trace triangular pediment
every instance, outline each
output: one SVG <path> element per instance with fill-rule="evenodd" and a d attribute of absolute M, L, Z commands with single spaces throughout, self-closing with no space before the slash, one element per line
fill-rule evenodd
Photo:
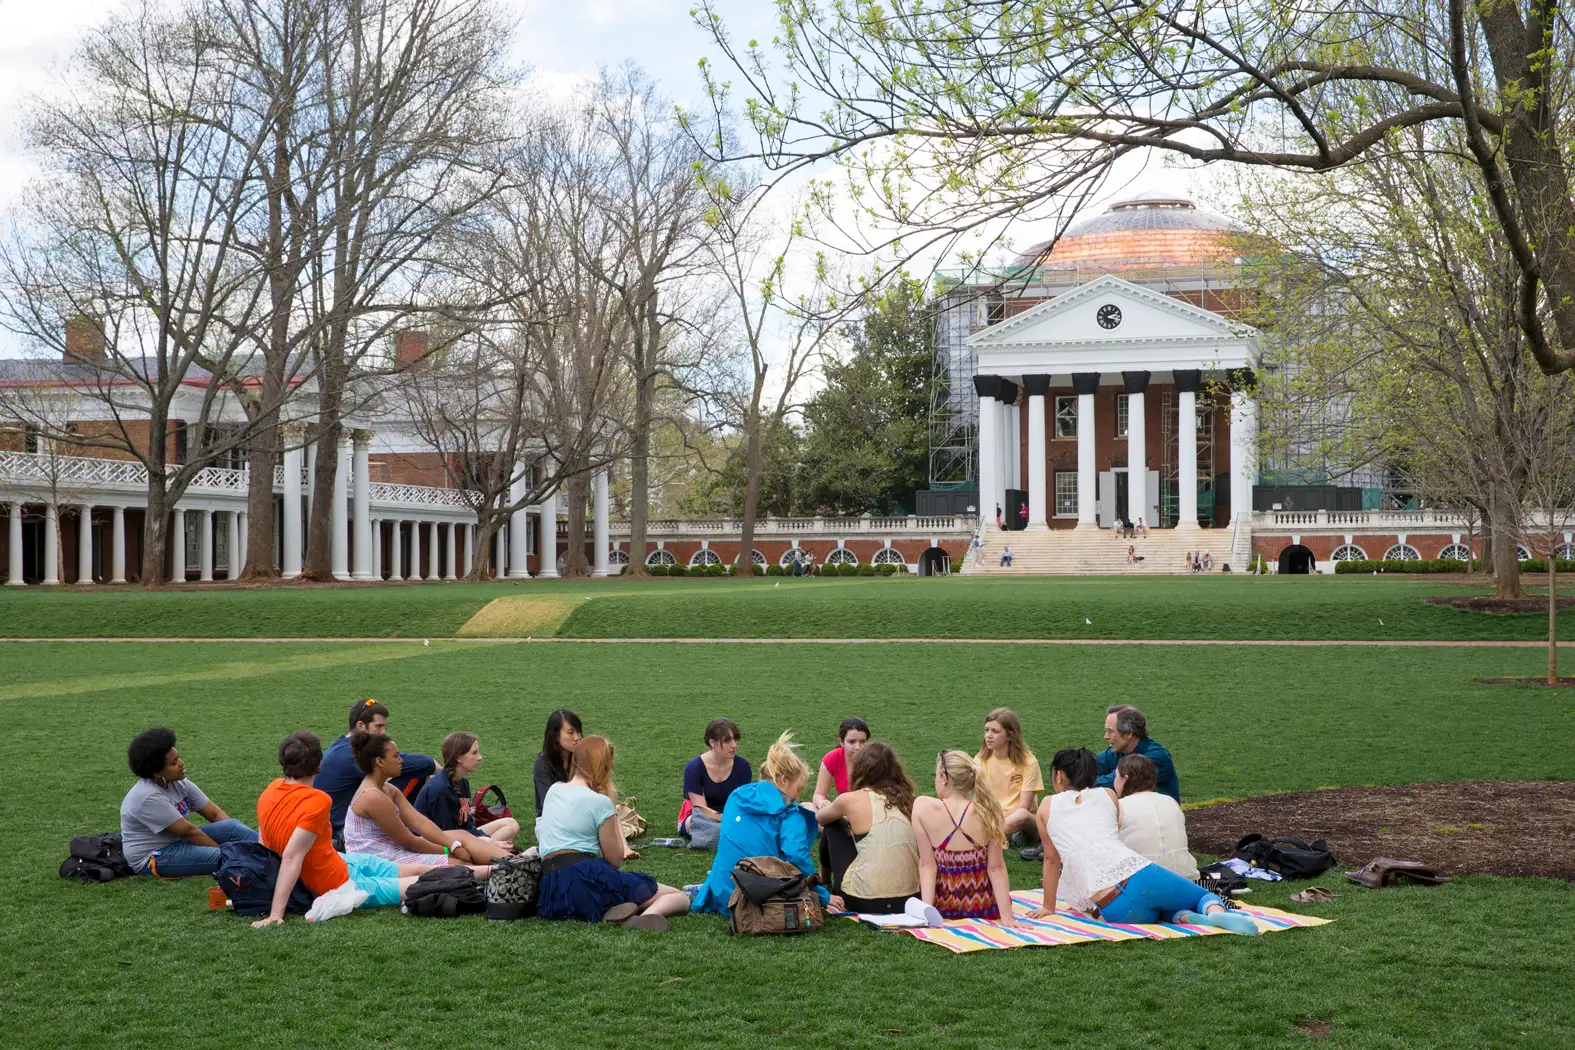
<path fill-rule="evenodd" d="M 1110 275 L 1106 275 L 973 334 L 967 342 L 981 350 L 1004 350 L 1051 347 L 1057 344 L 1084 348 L 1099 345 L 1217 342 L 1245 342 L 1256 336 L 1255 330 L 1214 313 Z"/>

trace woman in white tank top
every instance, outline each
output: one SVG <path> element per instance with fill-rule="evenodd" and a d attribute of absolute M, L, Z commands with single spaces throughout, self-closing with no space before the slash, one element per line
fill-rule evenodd
<path fill-rule="evenodd" d="M 1040 806 L 1037 819 L 1045 853 L 1043 872 L 1044 907 L 1029 917 L 1046 918 L 1055 914 L 1058 894 L 1069 907 L 1108 922 L 1130 924 L 1165 922 L 1214 926 L 1243 934 L 1257 934 L 1257 927 L 1249 915 L 1228 911 L 1220 898 L 1139 855 L 1121 842 L 1119 809 L 1114 791 L 1093 787 L 1098 774 L 1095 756 L 1085 748 L 1060 750 L 1051 761 L 1053 796 Z"/>

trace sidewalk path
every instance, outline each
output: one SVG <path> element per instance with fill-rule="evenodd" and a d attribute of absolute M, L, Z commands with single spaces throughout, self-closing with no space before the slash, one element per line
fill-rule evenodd
<path fill-rule="evenodd" d="M 426 638 L 350 637 L 230 637 L 208 638 L 180 637 L 21 637 L 0 639 L 0 643 L 191 643 L 195 644 L 374 643 L 428 644 L 432 641 L 467 644 L 521 644 L 532 643 L 585 644 L 793 645 L 806 644 L 840 645 L 928 644 L 941 645 L 1112 646 L 1244 646 L 1341 647 L 1528 648 L 1547 649 L 1547 640 L 1520 641 L 1484 640 L 1376 640 L 1098 639 L 958 638 L 905 637 L 845 638 L 723 638 L 667 637 L 585 638 L 570 637 L 448 637 Z M 1575 647 L 1575 641 L 1560 640 L 1559 648 Z"/>

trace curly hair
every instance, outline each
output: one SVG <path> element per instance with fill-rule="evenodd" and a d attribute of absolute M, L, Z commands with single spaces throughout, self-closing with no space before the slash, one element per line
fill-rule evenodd
<path fill-rule="evenodd" d="M 141 778 L 153 778 L 165 767 L 168 754 L 176 745 L 176 734 L 168 728 L 159 727 L 147 730 L 135 737 L 128 748 L 128 763 L 133 774 Z"/>

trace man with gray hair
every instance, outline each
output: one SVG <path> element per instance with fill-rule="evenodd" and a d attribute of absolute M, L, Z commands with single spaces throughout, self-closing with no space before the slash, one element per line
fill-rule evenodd
<path fill-rule="evenodd" d="M 1096 786 L 1113 787 L 1117 763 L 1127 754 L 1138 754 L 1146 757 L 1155 765 L 1157 776 L 1156 791 L 1180 801 L 1179 783 L 1171 753 L 1148 736 L 1145 715 L 1137 708 L 1130 705 L 1115 705 L 1107 709 L 1104 733 L 1108 748 L 1096 756 L 1099 774 Z"/>

